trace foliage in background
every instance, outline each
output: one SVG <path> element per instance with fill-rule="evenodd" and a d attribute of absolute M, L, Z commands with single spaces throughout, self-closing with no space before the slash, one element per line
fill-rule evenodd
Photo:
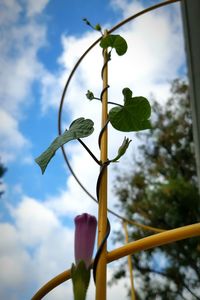
<path fill-rule="evenodd" d="M 139 149 L 139 158 L 134 158 L 134 166 L 132 171 L 122 175 L 118 175 L 116 179 L 115 193 L 118 199 L 118 205 L 121 211 L 125 214 L 127 218 L 135 220 L 145 224 L 164 229 L 170 229 L 198 222 L 200 217 L 200 198 L 198 192 L 193 139 L 192 130 L 192 123 L 189 99 L 188 88 L 187 84 L 179 79 L 172 82 L 171 91 L 171 98 L 163 106 L 154 100 L 153 106 L 152 129 L 144 133 L 138 134 L 142 144 Z M 166 246 L 135 254 L 132 258 L 136 281 L 140 282 L 140 289 L 137 289 L 137 299 L 159 300 L 200 299 L 200 238 L 192 238 Z M 137 240 L 153 233 L 144 231 L 136 227 L 129 227 L 130 231 L 130 240 Z M 126 274 L 126 265 L 122 264 L 120 269 L 113 278 L 113 282 Z M 121 231 L 116 233 L 115 240 L 124 242 L 124 237 Z"/>

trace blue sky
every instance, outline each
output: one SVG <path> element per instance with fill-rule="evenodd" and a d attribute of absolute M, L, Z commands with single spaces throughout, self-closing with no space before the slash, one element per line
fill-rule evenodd
<path fill-rule="evenodd" d="M 120 20 L 149 5 L 160 1 L 138 1 L 114 0 L 110 1 L 72 0 L 65 1 L 45 0 L 0 0 L 0 61 L 1 65 L 0 80 L 0 116 L 1 120 L 0 137 L 0 159 L 8 169 L 3 180 L 4 195 L 1 199 L 0 228 L 1 237 L 0 248 L 0 298 L 12 300 L 29 299 L 36 289 L 53 276 L 69 267 L 73 259 L 73 217 L 86 211 L 97 215 L 97 207 L 79 188 L 67 169 L 59 150 L 43 177 L 34 160 L 49 144 L 57 134 L 57 112 L 63 86 L 70 72 L 78 58 L 99 35 L 84 24 L 81 18 L 86 17 L 94 24 L 99 23 L 104 27 L 110 28 Z M 179 5 L 174 3 L 170 8 L 160 9 L 125 26 L 118 31 L 126 38 L 129 46 L 127 54 L 122 59 L 114 55 L 109 71 L 110 97 L 114 102 L 121 98 L 121 89 L 127 86 L 133 90 L 135 95 L 148 96 L 153 93 L 160 102 L 164 102 L 169 94 L 169 82 L 179 76 L 185 76 L 185 56 Z M 81 64 L 69 87 L 63 112 L 63 128 L 67 127 L 73 119 L 84 116 L 95 120 L 95 133 L 87 139 L 87 143 L 98 156 L 97 138 L 100 120 L 99 104 L 87 101 L 85 94 L 89 88 L 98 96 L 101 90 L 100 70 L 102 62 L 100 49 L 96 47 Z M 99 169 L 77 143 L 71 143 L 66 148 L 73 168 L 91 193 L 95 194 L 95 179 Z M 69 283 L 57 289 L 44 299 L 63 299 L 71 297 L 71 287 Z M 124 136 L 111 130 L 110 137 L 109 156 L 114 155 Z M 123 281 L 108 291 L 109 299 L 114 299 L 118 295 L 125 298 L 126 292 Z M 114 207 L 115 201 L 112 191 L 114 173 L 111 169 L 109 183 L 110 207 Z M 137 152 L 137 141 L 132 144 L 127 156 L 121 163 L 126 166 L 133 152 Z M 121 225 L 113 219 L 112 229 Z M 88 298 L 93 300 L 93 288 L 91 287 Z M 112 268 L 108 268 L 108 275 L 112 274 Z"/>

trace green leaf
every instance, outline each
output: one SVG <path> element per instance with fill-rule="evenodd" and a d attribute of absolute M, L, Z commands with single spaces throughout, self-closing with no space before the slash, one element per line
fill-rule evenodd
<path fill-rule="evenodd" d="M 132 91 L 128 88 L 124 88 L 122 91 L 122 92 L 124 96 L 124 102 L 127 103 L 125 102 L 132 98 Z"/>
<path fill-rule="evenodd" d="M 129 141 L 129 139 L 125 137 L 122 144 L 119 148 L 118 151 L 118 155 L 112 160 L 110 161 L 113 162 L 117 162 L 126 152 L 126 151 L 128 148 L 131 141 L 130 139 Z"/>
<path fill-rule="evenodd" d="M 100 43 L 100 46 L 104 49 L 109 48 L 107 47 L 115 48 L 116 51 L 119 56 L 120 54 L 120 56 L 126 53 L 128 46 L 124 38 L 119 35 L 108 35 L 104 37 L 103 37 Z"/>
<path fill-rule="evenodd" d="M 94 130 L 93 125 L 94 125 L 93 121 L 89 119 L 85 119 L 81 117 L 72 122 L 69 128 L 69 130 L 67 130 L 61 135 L 56 138 L 47 149 L 47 150 L 43 152 L 40 156 L 35 159 L 36 163 L 40 166 L 42 173 L 42 175 L 45 171 L 48 164 L 58 149 L 66 143 L 70 141 L 75 139 L 87 137 L 87 136 L 91 135 Z"/>
<path fill-rule="evenodd" d="M 94 99 L 95 98 L 93 92 L 92 93 L 89 89 L 86 94 L 87 99 L 91 100 L 90 101 Z"/>
<path fill-rule="evenodd" d="M 94 28 L 96 28 L 94 29 L 101 32 L 102 29 L 100 24 L 96 24 Z"/>
<path fill-rule="evenodd" d="M 90 280 L 90 269 L 87 269 L 84 261 L 80 261 L 78 265 L 76 267 L 73 263 L 72 266 L 71 271 L 73 287 L 74 295 L 74 300 L 84 300 L 86 299 L 86 295 Z"/>
<path fill-rule="evenodd" d="M 120 107 L 118 106 L 111 109 L 109 113 L 109 119 L 113 127 L 118 130 L 123 132 L 138 131 L 151 128 L 151 125 L 149 120 L 151 113 L 151 108 L 149 103 L 147 99 L 143 97 L 132 97 L 132 92 L 129 88 L 125 88 L 122 92 L 124 96 L 124 106 Z"/>

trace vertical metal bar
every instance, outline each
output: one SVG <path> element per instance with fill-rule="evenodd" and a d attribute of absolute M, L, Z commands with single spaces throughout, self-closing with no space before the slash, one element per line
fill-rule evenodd
<path fill-rule="evenodd" d="M 133 268 L 131 259 L 131 255 L 129 255 L 127 256 L 128 262 L 129 271 L 130 277 L 131 293 L 131 300 L 136 300 L 136 297 L 134 285 L 133 272 Z M 125 222 L 123 222 L 124 229 L 125 233 L 125 240 L 126 244 L 129 242 L 128 233 L 127 227 L 127 223 Z"/>
<path fill-rule="evenodd" d="M 98 245 L 100 245 L 106 234 L 107 226 L 107 167 L 102 176 L 100 189 L 99 192 L 99 202 L 98 223 Z M 106 294 L 107 288 L 106 290 L 107 280 L 107 244 L 105 243 L 100 256 L 97 267 L 96 278 L 96 300 L 106 300 Z M 108 95 L 107 89 L 108 83 L 108 71 L 107 60 L 107 54 L 108 56 L 107 49 L 103 51 L 104 64 L 103 73 L 102 71 L 103 88 L 104 92 L 102 98 L 102 128 L 104 128 L 108 118 L 108 107 L 107 109 Z M 100 146 L 101 154 L 100 156 L 102 163 L 107 162 L 108 150 L 108 133 L 106 127 L 101 137 Z M 108 35 L 106 31 L 104 35 Z"/>
<path fill-rule="evenodd" d="M 200 191 L 200 1 L 198 0 L 181 0 L 182 12 L 182 16 L 184 28 L 185 38 L 186 52 L 187 56 L 190 86 L 191 103 L 193 123 L 193 131 L 195 146 L 195 150 L 197 169 L 198 179 L 199 193 Z"/>

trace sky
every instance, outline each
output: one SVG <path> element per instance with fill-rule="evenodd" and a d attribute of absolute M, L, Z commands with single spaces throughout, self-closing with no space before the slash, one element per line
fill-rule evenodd
<path fill-rule="evenodd" d="M 99 37 L 99 33 L 92 30 L 81 20 L 86 17 L 94 24 L 100 23 L 103 29 L 110 28 L 118 22 L 150 5 L 161 1 L 113 0 L 67 0 L 63 1 L 49 0 L 0 0 L 0 117 L 1 121 L 0 132 L 0 155 L 1 161 L 7 169 L 1 188 L 5 191 L 0 200 L 0 299 L 19 300 L 30 299 L 39 287 L 54 276 L 70 267 L 74 259 L 74 217 L 85 212 L 97 215 L 97 205 L 82 191 L 68 170 L 60 151 L 59 150 L 43 176 L 34 159 L 44 151 L 57 135 L 57 119 L 59 103 L 64 85 L 75 63 L 87 48 Z M 120 34 L 127 40 L 128 50 L 126 55 L 119 57 L 113 53 L 112 60 L 109 66 L 109 101 L 122 102 L 122 88 L 127 87 L 133 90 L 133 94 L 150 98 L 152 94 L 160 103 L 164 103 L 169 95 L 170 81 L 178 77 L 186 77 L 186 69 L 183 34 L 179 4 L 176 3 L 143 16 L 119 29 L 116 33 Z M 95 132 L 84 141 L 99 156 L 97 137 L 100 129 L 101 110 L 98 101 L 88 101 L 85 96 L 88 89 L 93 91 L 96 96 L 100 95 L 102 82 L 100 75 L 102 64 L 101 48 L 97 45 L 87 56 L 77 70 L 68 89 L 63 109 L 62 128 L 66 129 L 73 120 L 79 117 L 91 118 L 95 124 Z M 75 173 L 88 190 L 95 196 L 95 185 L 99 170 L 88 154 L 77 142 L 71 142 L 65 148 Z M 126 299 L 128 280 L 126 277 L 116 285 L 108 288 L 108 299 Z M 67 282 L 50 293 L 43 299 L 72 299 L 72 291 L 71 282 Z M 109 157 L 114 157 L 125 135 L 109 128 Z M 126 157 L 122 158 L 118 166 L 120 172 L 129 167 L 133 153 L 137 154 L 137 141 L 133 133 L 127 135 L 133 140 L 128 150 Z M 109 171 L 109 207 L 113 208 L 116 203 L 113 188 L 116 172 L 112 166 Z M 112 232 L 121 226 L 119 221 L 110 216 Z M 87 300 L 94 300 L 94 286 L 91 282 Z M 112 276 L 113 269 L 118 267 L 112 263 L 108 268 L 108 278 Z M 116 246 L 109 241 L 109 250 Z"/>

